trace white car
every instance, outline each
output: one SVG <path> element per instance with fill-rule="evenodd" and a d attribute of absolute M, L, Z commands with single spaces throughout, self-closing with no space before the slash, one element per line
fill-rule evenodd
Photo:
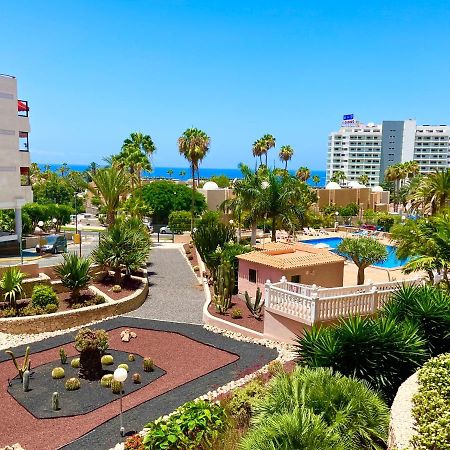
<path fill-rule="evenodd" d="M 162 226 L 159 231 L 160 234 L 171 234 L 173 233 L 171 229 L 170 230 L 169 226 Z"/>

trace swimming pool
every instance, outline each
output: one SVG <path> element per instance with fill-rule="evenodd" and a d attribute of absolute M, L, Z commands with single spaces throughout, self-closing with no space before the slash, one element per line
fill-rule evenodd
<path fill-rule="evenodd" d="M 388 252 L 388 257 L 386 261 L 379 263 L 374 264 L 374 266 L 389 269 L 400 267 L 406 264 L 409 259 L 401 259 L 397 258 L 396 253 L 396 247 L 388 245 L 385 245 Z M 328 238 L 309 239 L 301 242 L 314 245 L 316 244 L 323 243 L 329 245 L 331 250 L 335 250 L 339 244 L 343 239 L 339 237 L 332 237 Z"/>

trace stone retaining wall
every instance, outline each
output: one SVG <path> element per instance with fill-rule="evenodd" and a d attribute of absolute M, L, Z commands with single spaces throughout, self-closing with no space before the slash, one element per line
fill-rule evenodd
<path fill-rule="evenodd" d="M 106 298 L 107 303 L 99 305 L 85 307 L 74 310 L 64 311 L 46 315 L 6 318 L 0 318 L 0 331 L 13 334 L 32 334 L 46 332 L 50 332 L 78 326 L 95 321 L 102 320 L 112 316 L 123 314 L 133 310 L 137 308 L 143 304 L 147 296 L 149 287 L 147 278 L 142 278 L 143 287 L 129 296 L 119 300 L 113 300 L 99 290 L 92 286 L 90 289 Z"/>

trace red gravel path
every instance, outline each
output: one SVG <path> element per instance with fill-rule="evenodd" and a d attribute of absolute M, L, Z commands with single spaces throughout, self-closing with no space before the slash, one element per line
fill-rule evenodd
<path fill-rule="evenodd" d="M 238 356 L 209 346 L 175 333 L 150 330 L 134 329 L 138 337 L 125 344 L 119 339 L 123 327 L 109 332 L 111 348 L 137 354 L 152 357 L 156 365 L 168 372 L 147 386 L 123 397 L 123 409 L 127 410 L 203 375 L 237 360 Z M 102 423 L 117 415 L 119 406 L 118 399 L 88 414 L 72 417 L 49 419 L 37 419 L 24 408 L 6 391 L 7 379 L 16 376 L 16 371 L 11 361 L 0 362 L 0 402 L 3 412 L 1 422 L 0 447 L 18 442 L 27 450 L 53 450 L 76 439 Z M 55 360 L 55 366 L 58 365 L 58 347 L 35 354 L 31 343 L 31 358 L 32 366 L 37 366 Z M 69 358 L 78 354 L 71 343 L 64 346 Z"/>

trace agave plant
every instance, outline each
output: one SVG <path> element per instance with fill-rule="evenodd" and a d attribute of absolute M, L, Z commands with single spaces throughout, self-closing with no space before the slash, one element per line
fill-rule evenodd
<path fill-rule="evenodd" d="M 17 299 L 22 297 L 24 291 L 22 285 L 25 274 L 21 272 L 19 268 L 15 267 L 10 267 L 5 271 L 1 280 L 0 281 L 0 287 L 2 290 L 4 295 L 5 301 L 9 302 L 11 307 L 15 309 L 17 315 L 18 313 L 18 308 Z"/>
<path fill-rule="evenodd" d="M 71 299 L 74 300 L 78 299 L 82 290 L 86 288 L 91 280 L 90 270 L 91 262 L 89 258 L 81 257 L 74 253 L 68 253 L 63 255 L 64 261 L 59 265 L 55 267 L 55 272 L 60 278 L 63 285 L 71 291 Z"/>

